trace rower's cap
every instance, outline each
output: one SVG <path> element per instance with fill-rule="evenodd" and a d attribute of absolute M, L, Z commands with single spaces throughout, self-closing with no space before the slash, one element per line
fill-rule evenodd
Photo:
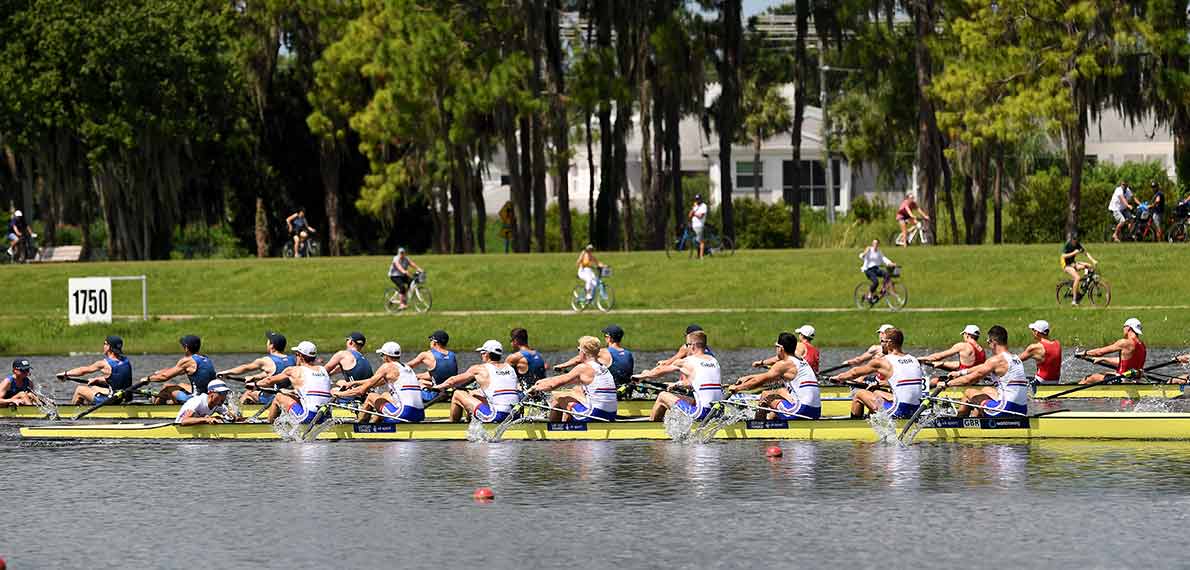
<path fill-rule="evenodd" d="M 317 356 L 317 349 L 315 344 L 309 341 L 302 341 L 294 348 L 294 352 L 298 353 L 311 358 Z"/>
<path fill-rule="evenodd" d="M 275 350 L 280 351 L 284 351 L 287 345 L 287 340 L 285 336 L 275 331 L 267 331 L 265 334 L 266 339 L 271 343 Z"/>
<path fill-rule="evenodd" d="M 690 324 L 685 330 L 685 334 L 691 334 L 691 333 L 704 330 L 702 327 L 696 324 Z"/>
<path fill-rule="evenodd" d="M 366 344 L 366 338 L 361 332 L 357 331 L 353 331 L 347 335 L 345 340 L 349 340 L 354 342 L 358 346 L 362 346 Z"/>
<path fill-rule="evenodd" d="M 476 349 L 476 352 L 485 353 L 496 355 L 503 355 L 503 346 L 499 341 L 492 339 L 484 342 L 482 346 Z"/>
<path fill-rule="evenodd" d="M 623 329 L 619 326 L 614 324 L 611 324 L 602 329 L 602 332 L 610 337 L 614 342 L 620 342 L 625 334 Z"/>
<path fill-rule="evenodd" d="M 437 330 L 430 334 L 428 338 L 442 345 L 448 344 L 449 340 L 449 336 L 447 332 L 443 330 Z"/>
<path fill-rule="evenodd" d="M 1141 323 L 1138 318 L 1130 318 L 1124 322 L 1124 326 L 1133 330 L 1136 334 L 1141 335 L 1143 334 L 1142 330 Z"/>
<path fill-rule="evenodd" d="M 230 387 L 222 380 L 212 380 L 207 387 L 207 393 L 227 393 L 231 391 Z"/>
<path fill-rule="evenodd" d="M 27 371 L 31 370 L 31 364 L 29 360 L 23 358 L 19 358 L 14 360 L 12 364 L 12 370 Z"/>
<path fill-rule="evenodd" d="M 978 326 L 970 324 L 963 329 L 962 333 L 976 337 L 980 336 L 980 330 Z"/>
<path fill-rule="evenodd" d="M 118 354 L 123 354 L 123 340 L 121 337 L 114 335 L 110 335 L 105 338 L 105 342 L 112 351 Z"/>
<path fill-rule="evenodd" d="M 198 353 L 201 348 L 201 338 L 195 335 L 185 335 L 179 339 L 180 345 L 192 353 Z"/>
<path fill-rule="evenodd" d="M 882 334 L 889 330 L 896 328 L 893 325 L 885 323 L 887 324 L 881 324 L 877 331 L 878 334 Z"/>
<path fill-rule="evenodd" d="M 816 331 L 814 327 L 810 325 L 804 325 L 795 330 L 796 333 L 803 336 L 807 338 L 814 338 Z"/>
<path fill-rule="evenodd" d="M 1038 320 L 1029 324 L 1028 328 L 1042 334 L 1049 334 L 1050 330 L 1050 326 L 1048 322 L 1044 320 Z"/>
<path fill-rule="evenodd" d="M 402 352 L 401 346 L 396 341 L 387 341 L 375 353 L 391 357 L 400 357 Z"/>

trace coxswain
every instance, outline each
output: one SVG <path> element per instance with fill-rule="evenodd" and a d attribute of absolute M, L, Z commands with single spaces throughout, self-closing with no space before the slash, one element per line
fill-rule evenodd
<path fill-rule="evenodd" d="M 250 374 L 245 380 L 252 381 L 261 379 L 278 374 L 295 363 L 293 356 L 284 352 L 287 346 L 287 340 L 285 336 L 272 330 L 265 333 L 266 343 L 266 354 L 250 362 L 217 373 L 217 377 L 238 376 Z M 258 390 L 245 390 L 240 399 L 240 404 L 250 404 L 255 403 L 263 405 L 270 404 L 273 398 L 274 391 L 262 392 Z M 289 388 L 288 384 L 283 383 L 276 388 Z"/>
<path fill-rule="evenodd" d="M 707 340 L 705 332 L 697 331 L 687 335 L 686 343 L 689 348 L 687 356 L 671 364 L 659 366 L 639 374 L 635 378 L 644 379 L 655 378 L 676 372 L 680 373 L 679 380 L 668 385 L 669 389 L 682 384 L 690 388 L 693 396 L 689 397 L 666 391 L 658 394 L 650 414 L 650 421 L 663 421 L 669 408 L 679 410 L 695 420 L 701 420 L 711 412 L 714 403 L 724 398 L 724 392 L 721 383 L 721 369 L 716 357 L 703 353 Z"/>
<path fill-rule="evenodd" d="M 280 392 L 276 394 L 268 409 L 268 422 L 275 422 L 283 409 L 295 417 L 299 423 L 309 423 L 317 416 L 319 408 L 330 402 L 332 397 L 330 377 L 324 366 L 318 363 L 317 348 L 311 341 L 302 341 L 294 349 L 296 363 L 279 373 L 248 386 L 253 390 L 277 385 L 285 381 L 290 382 L 296 394 Z"/>
<path fill-rule="evenodd" d="M 24 358 L 17 358 L 12 363 L 12 373 L 0 379 L 0 406 L 18 406 L 25 405 L 34 406 L 38 405 L 40 399 L 33 390 L 33 382 L 30 376 L 32 367 L 30 361 Z"/>
<path fill-rule="evenodd" d="M 428 350 L 421 352 L 406 365 L 416 370 L 419 366 L 424 368 L 425 372 L 419 374 L 419 379 L 434 384 L 441 383 L 458 373 L 458 364 L 456 354 L 448 349 L 449 335 L 445 330 L 438 330 L 429 335 L 429 346 Z M 423 401 L 428 402 L 434 401 L 440 396 L 439 392 L 423 388 L 422 395 Z"/>
<path fill-rule="evenodd" d="M 91 365 L 73 368 L 62 373 L 60 377 L 81 377 L 99 372 L 100 376 L 89 379 L 86 385 L 79 385 L 72 396 L 72 404 L 76 405 L 105 403 L 115 392 L 128 389 L 132 386 L 132 366 L 130 361 L 123 353 L 123 340 L 120 336 L 110 335 L 105 338 L 102 358 Z M 132 393 L 124 393 L 123 402 L 113 403 L 126 403 L 132 400 Z"/>
<path fill-rule="evenodd" d="M 507 357 L 506 362 L 516 370 L 519 381 L 525 386 L 531 385 L 537 381 L 546 377 L 547 373 L 547 365 L 540 353 L 529 345 L 528 334 L 527 330 L 523 328 L 514 328 L 510 333 L 511 354 Z"/>
<path fill-rule="evenodd" d="M 231 391 L 227 384 L 221 380 L 216 379 L 208 383 L 206 392 L 190 398 L 183 404 L 176 418 L 174 423 L 184 426 L 203 424 L 214 424 L 235 419 L 225 405 Z"/>
<path fill-rule="evenodd" d="M 567 393 L 556 395 L 551 399 L 550 421 L 556 422 L 565 421 L 577 422 L 602 421 L 614 421 L 618 410 L 616 385 L 613 376 L 607 367 L 599 361 L 600 341 L 593 336 L 583 336 L 578 341 L 578 352 L 582 361 L 567 373 L 538 381 L 527 393 L 545 393 L 568 387 L 574 388 Z"/>
<path fill-rule="evenodd" d="M 152 382 L 166 382 L 175 377 L 186 374 L 189 382 L 177 383 L 166 383 L 153 399 L 156 404 L 182 403 L 194 396 L 205 393 L 209 382 L 216 378 L 216 370 L 208 357 L 200 354 L 201 338 L 195 335 L 185 335 L 178 340 L 185 354 L 174 366 L 156 371 L 148 378 Z"/>
<path fill-rule="evenodd" d="M 357 421 L 361 423 L 414 423 L 423 421 L 425 417 L 420 383 L 415 372 L 408 366 L 400 362 L 401 348 L 398 342 L 390 341 L 385 343 L 375 352 L 381 356 L 382 363 L 376 370 L 373 376 L 367 379 L 350 381 L 342 384 L 331 393 L 335 398 L 346 399 L 364 399 Z M 384 391 L 372 392 L 376 387 L 384 387 Z M 378 412 L 382 415 L 366 412 Z"/>
<path fill-rule="evenodd" d="M 770 410 L 758 410 L 756 420 L 768 419 L 775 420 L 819 419 L 821 415 L 820 388 L 816 373 L 808 362 L 796 356 L 798 340 L 793 334 L 782 331 L 775 342 L 776 352 L 774 361 L 767 371 L 742 377 L 726 388 L 729 395 L 770 385 L 781 384 L 779 388 L 762 392 L 759 399 L 759 405 Z"/>
<path fill-rule="evenodd" d="M 504 421 L 512 412 L 514 407 L 520 400 L 516 371 L 503 360 L 503 346 L 498 340 L 487 340 L 476 351 L 480 354 L 481 363 L 472 366 L 462 373 L 450 377 L 439 383 L 431 385 L 430 389 L 440 391 L 466 385 L 472 381 L 478 383 L 478 390 L 455 390 L 451 399 L 450 421 L 455 422 L 461 421 L 465 413 L 484 423 L 498 423 Z"/>
<path fill-rule="evenodd" d="M 1018 356 L 1022 361 L 1031 360 L 1037 360 L 1037 369 L 1033 380 L 1033 384 L 1055 384 L 1060 383 L 1062 363 L 1061 343 L 1057 340 L 1050 338 L 1050 324 L 1044 320 L 1037 320 L 1028 325 L 1035 342 L 1027 346 Z"/>
<path fill-rule="evenodd" d="M 1130 318 L 1125 321 L 1123 328 L 1123 337 L 1110 345 L 1078 353 L 1074 356 L 1090 358 L 1091 362 L 1098 364 L 1108 364 L 1116 367 L 1113 379 L 1143 373 L 1146 359 L 1146 345 L 1141 341 L 1142 329 L 1141 322 L 1135 318 Z M 1109 374 L 1099 373 L 1094 373 L 1082 379 L 1078 384 L 1093 384 L 1103 382 L 1109 378 Z M 1119 354 L 1115 357 L 1109 357 L 1110 354 Z"/>
<path fill-rule="evenodd" d="M 978 326 L 969 323 L 961 332 L 961 340 L 950 348 L 946 350 L 928 355 L 920 359 L 921 362 L 932 365 L 936 368 L 949 371 L 962 371 L 984 363 L 986 359 L 986 353 L 979 343 L 980 331 Z M 944 361 L 944 359 L 958 355 L 958 361 Z"/>
<path fill-rule="evenodd" d="M 931 384 L 945 388 L 955 386 L 970 386 L 985 378 L 990 379 L 995 386 L 976 388 L 966 388 L 957 416 L 1022 416 L 1028 414 L 1029 386 L 1020 356 L 1012 353 L 1008 346 L 1008 332 L 1003 326 L 995 325 L 988 330 L 988 344 L 993 353 L 983 364 L 961 371 L 951 371 L 945 379 L 934 378 Z"/>
<path fill-rule="evenodd" d="M 873 359 L 866 364 L 846 371 L 827 380 L 837 382 L 875 374 L 880 384 L 890 387 L 892 393 L 857 388 L 852 397 L 851 414 L 852 418 L 863 418 L 865 408 L 872 413 L 887 409 L 893 418 L 907 418 L 914 414 L 920 405 L 925 382 L 925 375 L 918 360 L 902 351 L 904 336 L 900 330 L 893 328 L 883 333 L 882 342 L 884 355 Z"/>

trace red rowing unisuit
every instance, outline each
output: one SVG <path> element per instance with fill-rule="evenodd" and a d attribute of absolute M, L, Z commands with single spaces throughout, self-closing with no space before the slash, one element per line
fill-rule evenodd
<path fill-rule="evenodd" d="M 967 365 L 960 363 L 959 370 L 969 369 L 979 365 L 986 361 L 986 354 L 984 350 L 977 341 L 968 340 L 963 341 L 972 347 L 974 355 L 974 363 Z"/>
<path fill-rule="evenodd" d="M 1036 375 L 1041 380 L 1047 382 L 1059 382 L 1061 374 L 1061 349 L 1060 342 L 1056 340 L 1043 340 L 1038 341 L 1042 344 L 1044 352 L 1042 360 L 1039 362 Z"/>
<path fill-rule="evenodd" d="M 1134 342 L 1134 347 L 1131 356 L 1127 359 L 1120 359 L 1117 369 L 1117 374 L 1123 374 L 1131 369 L 1139 370 L 1144 368 L 1146 359 L 1146 347 L 1138 338 Z"/>
<path fill-rule="evenodd" d="M 817 374 L 819 370 L 820 353 L 818 349 L 809 343 L 804 343 L 805 349 L 804 360 L 808 363 L 813 371 Z"/>

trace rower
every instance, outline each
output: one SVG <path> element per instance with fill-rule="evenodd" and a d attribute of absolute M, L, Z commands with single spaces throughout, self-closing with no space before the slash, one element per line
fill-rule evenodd
<path fill-rule="evenodd" d="M 796 356 L 798 340 L 793 334 L 781 332 L 775 343 L 776 350 L 775 361 L 767 371 L 742 377 L 734 384 L 727 387 L 728 395 L 739 392 L 774 384 L 784 384 L 779 389 L 761 392 L 759 402 L 760 406 L 777 411 L 757 410 L 756 419 L 761 420 L 767 419 L 774 420 L 818 419 L 821 415 L 820 389 L 816 373 L 808 362 Z"/>
<path fill-rule="evenodd" d="M 88 366 L 77 367 L 63 372 L 59 377 L 81 377 L 89 374 L 100 373 L 100 376 L 89 379 L 86 385 L 79 385 L 72 396 L 72 405 L 101 404 L 107 401 L 114 392 L 130 388 L 132 384 L 132 366 L 128 358 L 123 355 L 123 340 L 120 336 L 110 335 L 105 338 L 103 349 L 103 358 Z M 129 393 L 124 395 L 122 404 L 131 401 L 133 394 Z"/>
<path fill-rule="evenodd" d="M 634 356 L 631 351 L 623 347 L 621 343 L 625 333 L 620 326 L 613 324 L 601 329 L 607 346 L 600 349 L 598 361 L 609 369 L 618 388 L 633 382 L 634 366 Z M 553 367 L 554 371 L 566 371 L 581 363 L 583 358 L 581 352 L 574 357 Z"/>
<path fill-rule="evenodd" d="M 616 388 L 614 378 L 606 366 L 599 361 L 600 341 L 593 336 L 583 336 L 578 341 L 578 351 L 582 362 L 567 373 L 539 381 L 531 387 L 528 393 L 543 393 L 570 386 L 574 388 L 570 393 L 554 396 L 551 401 L 550 421 L 555 422 L 566 421 L 583 423 L 593 420 L 614 421 L 618 409 Z"/>
<path fill-rule="evenodd" d="M 268 422 L 274 422 L 279 416 L 283 408 L 295 417 L 299 423 L 310 423 L 318 414 L 318 409 L 331 401 L 331 386 L 330 377 L 325 368 L 317 360 L 317 348 L 311 341 L 302 341 L 294 349 L 296 363 L 277 374 L 256 382 L 248 388 L 255 389 L 277 385 L 287 380 L 291 383 L 297 394 L 277 393 L 268 409 Z"/>
<path fill-rule="evenodd" d="M 873 359 L 865 365 L 850 369 L 836 376 L 828 378 L 828 381 L 836 382 L 863 377 L 870 374 L 876 374 L 880 384 L 891 387 L 892 393 L 862 389 L 858 389 L 854 392 L 851 405 L 851 417 L 856 418 L 863 418 L 865 408 L 872 413 L 882 410 L 888 410 L 893 418 L 906 418 L 912 416 L 920 406 L 925 379 L 925 375 L 917 359 L 902 352 L 904 337 L 900 330 L 893 328 L 885 331 L 882 336 L 884 356 Z"/>
<path fill-rule="evenodd" d="M 382 357 L 382 364 L 369 379 L 351 381 L 343 384 L 331 393 L 335 398 L 346 399 L 356 399 L 366 396 L 357 418 L 358 423 L 375 423 L 420 422 L 424 420 L 424 406 L 421 396 L 421 387 L 416 374 L 411 368 L 400 362 L 401 348 L 396 341 L 388 341 L 376 353 Z M 370 393 L 372 389 L 384 385 L 386 391 Z M 366 412 L 379 411 L 383 416 Z"/>
<path fill-rule="evenodd" d="M 986 353 L 979 343 L 980 331 L 978 326 L 969 323 L 961 333 L 961 340 L 950 348 L 946 350 L 928 355 L 920 359 L 923 363 L 929 364 L 937 368 L 949 371 L 962 371 L 984 363 L 986 359 Z M 956 355 L 960 358 L 956 361 L 943 361 L 944 359 Z"/>
<path fill-rule="evenodd" d="M 820 359 L 820 353 L 817 347 L 812 344 L 816 331 L 812 325 L 804 325 L 795 330 L 797 337 L 797 347 L 793 355 L 809 364 L 816 375 L 819 371 Z M 778 357 L 774 356 L 758 361 L 752 363 L 753 367 L 770 367 L 779 361 Z"/>
<path fill-rule="evenodd" d="M 1008 332 L 1003 326 L 995 325 L 988 330 L 988 344 L 994 354 L 983 363 L 964 371 L 951 371 L 945 379 L 934 378 L 930 384 L 943 387 L 972 385 L 986 377 L 993 381 L 994 386 L 966 389 L 962 398 L 963 403 L 958 410 L 958 417 L 975 416 L 991 417 L 1028 415 L 1029 386 L 1020 357 L 1012 353 L 1008 346 Z"/>
<path fill-rule="evenodd" d="M 883 337 L 884 333 L 895 328 L 892 324 L 881 324 L 876 333 L 878 336 L 878 343 L 871 346 L 862 354 L 842 362 L 849 367 L 854 367 L 866 363 L 875 358 L 884 356 L 883 347 Z"/>
<path fill-rule="evenodd" d="M 219 372 L 217 376 L 221 378 L 227 376 L 238 376 L 248 373 L 256 373 L 244 379 L 248 381 L 257 380 L 278 374 L 287 368 L 294 365 L 294 356 L 284 353 L 288 342 L 285 336 L 272 330 L 265 333 L 266 343 L 266 354 L 248 363 Z M 274 392 L 262 392 L 258 390 L 245 390 L 240 399 L 240 404 L 258 403 L 264 405 L 270 404 L 273 398 Z M 288 384 L 282 384 L 277 388 L 289 388 Z"/>
<path fill-rule="evenodd" d="M 345 348 L 335 353 L 324 365 L 329 375 L 333 375 L 341 372 L 344 378 L 336 382 L 336 386 L 342 386 L 346 383 L 370 379 L 373 375 L 373 369 L 371 364 L 361 352 L 366 344 L 366 338 L 361 332 L 355 331 L 348 334 L 345 338 Z"/>
<path fill-rule="evenodd" d="M 156 371 L 149 378 L 149 382 L 165 382 L 184 373 L 188 376 L 188 383 L 166 383 L 152 401 L 157 404 L 182 403 L 194 396 L 205 393 L 209 382 L 215 378 L 216 374 L 215 368 L 208 357 L 199 353 L 201 346 L 201 338 L 195 335 L 185 335 L 178 340 L 185 354 L 174 366 Z"/>
<path fill-rule="evenodd" d="M 222 423 L 229 419 L 234 419 L 225 405 L 231 390 L 223 380 L 216 379 L 208 383 L 206 393 L 200 394 L 187 400 L 182 406 L 176 418 L 174 423 L 183 426 Z"/>
<path fill-rule="evenodd" d="M 716 358 L 703 352 L 707 341 L 705 331 L 696 331 L 687 335 L 686 344 L 689 348 L 687 356 L 669 365 L 662 365 L 635 376 L 640 379 L 654 378 L 675 372 L 680 372 L 679 380 L 668 385 L 670 389 L 680 384 L 691 388 L 694 397 L 682 396 L 669 391 L 659 393 L 650 413 L 650 421 L 663 421 L 669 408 L 676 409 L 695 420 L 701 420 L 709 414 L 714 403 L 725 398 L 721 382 L 721 368 Z"/>
<path fill-rule="evenodd" d="M 462 373 L 452 376 L 441 382 L 433 385 L 429 389 L 440 391 L 468 384 L 473 380 L 478 384 L 479 389 L 474 391 L 456 390 L 451 398 L 450 421 L 455 422 L 461 421 L 465 412 L 473 418 L 485 423 L 500 423 L 512 413 L 513 408 L 520 400 L 515 369 L 503 361 L 503 347 L 497 340 L 489 340 L 475 350 L 480 353 L 481 363 L 472 366 Z"/>
<path fill-rule="evenodd" d="M 1102 363 L 1117 366 L 1113 379 L 1127 375 L 1133 375 L 1138 371 L 1143 372 L 1146 359 L 1146 346 L 1139 338 L 1142 334 L 1141 322 L 1135 318 L 1130 318 L 1125 321 L 1123 328 L 1123 337 L 1110 345 L 1075 354 L 1076 357 L 1091 357 L 1091 362 L 1098 364 Z M 1091 384 L 1103 382 L 1109 378 L 1108 374 L 1098 373 L 1093 373 L 1081 380 L 1078 384 Z M 1118 357 L 1106 357 L 1110 354 L 1118 354 Z"/>
<path fill-rule="evenodd" d="M 674 355 L 666 359 L 657 362 L 658 365 L 668 365 L 686 356 L 688 352 L 688 346 L 684 344 L 678 348 Z M 696 324 L 690 324 L 685 330 L 685 335 L 688 335 L 694 332 L 701 331 L 705 332 L 703 328 Z M 706 347 L 704 353 L 714 357 L 714 351 L 709 347 Z"/>
<path fill-rule="evenodd" d="M 539 351 L 533 349 L 529 344 L 527 330 L 523 328 L 514 328 L 510 333 L 510 341 L 513 351 L 505 361 L 516 370 L 518 378 L 522 385 L 527 386 L 547 376 L 547 366 Z"/>
<path fill-rule="evenodd" d="M 33 406 L 38 405 L 39 398 L 33 391 L 33 383 L 30 377 L 31 371 L 31 362 L 27 359 L 19 358 L 12 361 L 12 373 L 0 380 L 0 405 L 7 406 L 17 406 L 26 405 Z"/>
<path fill-rule="evenodd" d="M 1035 342 L 1026 347 L 1018 357 L 1023 361 L 1032 359 L 1038 361 L 1037 368 L 1033 381 L 1034 384 L 1056 384 L 1060 382 L 1062 364 L 1061 345 L 1058 340 L 1050 338 L 1050 324 L 1044 320 L 1037 320 L 1028 325 Z"/>
<path fill-rule="evenodd" d="M 406 363 L 410 368 L 416 369 L 420 366 L 424 367 L 426 371 L 418 375 L 419 379 L 431 381 L 436 384 L 441 383 L 458 373 L 458 366 L 456 354 L 447 348 L 449 336 L 445 330 L 436 330 L 428 337 L 430 342 L 429 349 L 420 353 L 412 360 Z M 423 402 L 432 402 L 439 397 L 440 393 L 427 389 L 422 389 Z"/>

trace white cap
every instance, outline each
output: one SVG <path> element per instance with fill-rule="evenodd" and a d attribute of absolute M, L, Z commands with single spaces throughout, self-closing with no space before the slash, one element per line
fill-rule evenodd
<path fill-rule="evenodd" d="M 977 337 L 980 335 L 980 330 L 978 326 L 970 324 L 963 329 L 962 333 Z"/>
<path fill-rule="evenodd" d="M 813 338 L 816 332 L 813 326 L 809 325 L 803 325 L 794 331 L 798 334 L 808 338 Z"/>
<path fill-rule="evenodd" d="M 401 346 L 396 341 L 387 341 L 375 353 L 391 357 L 399 357 L 402 352 Z"/>
<path fill-rule="evenodd" d="M 893 325 L 889 324 L 881 324 L 877 331 L 878 334 L 882 334 L 887 331 L 895 328 Z"/>
<path fill-rule="evenodd" d="M 1048 322 L 1044 320 L 1038 320 L 1029 324 L 1028 328 L 1043 334 L 1049 334 L 1050 330 L 1050 326 Z"/>
<path fill-rule="evenodd" d="M 307 341 L 301 341 L 293 350 L 298 353 L 308 357 L 313 357 L 317 356 L 317 349 L 314 343 Z"/>
<path fill-rule="evenodd" d="M 493 354 L 498 355 L 503 355 L 503 346 L 498 340 L 491 339 L 484 342 L 482 346 L 476 349 L 476 352 Z"/>
<path fill-rule="evenodd" d="M 23 214 L 21 210 L 15 210 L 13 214 L 13 217 L 23 217 Z"/>
<path fill-rule="evenodd" d="M 227 393 L 231 391 L 227 384 L 221 380 L 212 380 L 207 387 L 207 393 Z"/>
<path fill-rule="evenodd" d="M 1141 335 L 1143 334 L 1142 330 L 1141 323 L 1138 318 L 1130 318 L 1124 322 L 1124 326 L 1133 330 L 1136 334 Z"/>

